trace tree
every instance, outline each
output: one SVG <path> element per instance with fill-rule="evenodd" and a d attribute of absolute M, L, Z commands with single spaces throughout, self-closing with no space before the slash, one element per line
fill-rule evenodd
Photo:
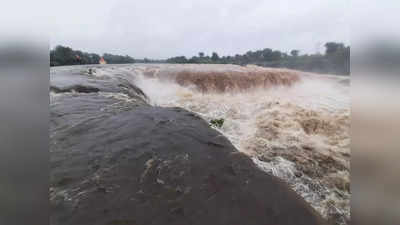
<path fill-rule="evenodd" d="M 282 53 L 280 51 L 276 50 L 272 52 L 271 57 L 272 60 L 277 61 L 281 59 L 282 55 Z"/>
<path fill-rule="evenodd" d="M 166 62 L 171 63 L 180 63 L 178 64 L 188 63 L 188 61 L 185 56 L 177 56 L 179 57 L 175 57 L 167 59 Z"/>
<path fill-rule="evenodd" d="M 217 62 L 219 59 L 219 57 L 217 53 L 215 52 L 213 52 L 211 58 L 211 59 L 213 62 Z"/>
<path fill-rule="evenodd" d="M 50 66 L 72 65 L 81 64 L 98 64 L 100 59 L 99 55 L 92 53 L 88 53 L 77 50 L 74 50 L 68 47 L 60 46 L 56 46 L 55 49 L 50 51 Z M 105 53 L 103 56 L 108 63 L 134 63 L 135 61 L 133 58 L 127 55 L 126 56 L 114 55 Z"/>
<path fill-rule="evenodd" d="M 343 43 L 329 42 L 324 45 L 326 49 L 326 50 L 325 54 L 328 55 L 332 54 L 338 51 L 339 50 L 340 50 L 345 48 Z"/>
<path fill-rule="evenodd" d="M 198 54 L 200 58 L 203 58 L 204 56 L 204 52 L 199 52 Z"/>
<path fill-rule="evenodd" d="M 51 52 L 50 57 L 50 64 L 57 65 L 73 65 L 78 64 L 78 59 L 77 61 L 76 55 L 72 49 L 68 47 L 60 46 L 56 46 L 56 48 Z"/>
<path fill-rule="evenodd" d="M 268 48 L 266 48 L 261 51 L 262 53 L 263 60 L 267 60 L 268 61 L 273 60 L 271 59 L 272 53 L 272 49 Z"/>
<path fill-rule="evenodd" d="M 300 51 L 298 50 L 293 50 L 289 53 L 294 57 L 298 57 Z"/>
<path fill-rule="evenodd" d="M 104 59 L 107 63 L 112 64 L 122 64 L 129 63 L 133 63 L 136 61 L 131 57 L 129 56 L 115 55 L 107 53 L 104 53 L 103 56 Z"/>

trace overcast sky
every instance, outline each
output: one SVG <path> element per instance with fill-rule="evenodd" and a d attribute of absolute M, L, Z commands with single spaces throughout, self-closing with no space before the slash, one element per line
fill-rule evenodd
<path fill-rule="evenodd" d="M 332 0 L 328 1 L 314 0 L 224 0 L 144 0 L 140 1 L 124 0 L 100 0 L 94 1 L 70 0 L 68 1 L 51 1 L 57 8 L 51 11 L 50 42 L 51 47 L 60 44 L 85 51 L 99 53 L 127 54 L 136 58 L 164 58 L 181 55 L 190 56 L 197 55 L 200 50 L 210 55 L 213 50 L 222 55 L 242 54 L 249 50 L 268 48 L 276 49 L 288 52 L 293 49 L 299 49 L 303 53 L 313 53 L 319 50 L 324 51 L 323 44 L 328 41 L 337 41 L 349 44 L 349 0 Z"/>

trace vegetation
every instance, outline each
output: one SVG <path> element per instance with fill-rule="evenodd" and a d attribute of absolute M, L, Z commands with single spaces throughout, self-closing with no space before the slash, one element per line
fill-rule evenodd
<path fill-rule="evenodd" d="M 132 57 L 128 56 L 114 55 L 106 53 L 101 56 L 97 54 L 93 53 L 88 53 L 77 50 L 74 50 L 68 47 L 58 46 L 50 51 L 50 66 L 74 65 L 87 64 L 98 64 L 102 56 L 107 63 L 117 64 L 124 63 L 133 63 L 136 61 Z"/>
<path fill-rule="evenodd" d="M 325 54 L 315 54 L 307 55 L 309 54 L 300 55 L 300 50 L 292 50 L 290 54 L 268 48 L 261 50 L 253 51 L 249 51 L 242 55 L 238 54 L 234 56 L 224 56 L 220 57 L 216 52 L 213 52 L 211 57 L 206 55 L 202 52 L 199 52 L 198 56 L 194 56 L 188 59 L 184 56 L 173 57 L 166 60 L 167 63 L 196 63 L 233 64 L 242 65 L 253 64 L 266 67 L 275 67 L 295 69 L 305 71 L 323 73 L 329 73 L 346 75 L 350 75 L 350 47 L 343 44 L 344 43 L 329 42 L 324 45 L 326 49 Z"/>
<path fill-rule="evenodd" d="M 219 119 L 214 119 L 210 120 L 211 127 L 212 126 L 213 126 L 217 128 L 221 128 L 223 126 L 224 120 L 225 119 L 221 118 Z"/>
<path fill-rule="evenodd" d="M 153 59 L 145 58 L 143 59 L 135 59 L 135 63 L 165 63 L 165 60 L 159 59 Z"/>
<path fill-rule="evenodd" d="M 108 63 L 113 64 L 122 64 L 131 63 L 135 63 L 135 60 L 131 57 L 127 55 L 125 56 L 118 55 L 114 55 L 106 53 L 104 53 L 103 56 L 104 60 Z"/>
<path fill-rule="evenodd" d="M 204 52 L 199 52 L 197 56 L 189 58 L 182 56 L 173 57 L 166 60 L 148 59 L 149 58 L 139 59 L 134 59 L 129 56 L 114 55 L 106 53 L 101 56 L 93 53 L 88 53 L 62 46 L 58 46 L 54 49 L 50 51 L 50 66 L 89 64 L 98 64 L 102 56 L 106 62 L 111 64 L 128 63 L 174 63 L 183 64 L 187 63 L 198 64 L 233 64 L 242 65 L 253 64 L 265 67 L 273 67 L 294 69 L 311 72 L 339 74 L 346 75 L 350 75 L 350 47 L 343 44 L 343 43 L 329 42 L 324 45 L 326 49 L 324 54 L 305 54 L 301 55 L 299 50 L 293 49 L 289 54 L 268 48 L 261 50 L 253 51 L 249 51 L 242 55 L 238 54 L 231 56 L 220 56 L 214 51 L 211 56 L 207 56 Z"/>

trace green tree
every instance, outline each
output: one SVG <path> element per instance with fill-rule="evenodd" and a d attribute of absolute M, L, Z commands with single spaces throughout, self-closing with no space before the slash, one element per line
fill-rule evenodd
<path fill-rule="evenodd" d="M 213 52 L 211 58 L 212 61 L 215 62 L 216 62 L 220 59 L 217 53 L 215 52 Z"/>
<path fill-rule="evenodd" d="M 289 53 L 294 57 L 298 57 L 300 51 L 298 50 L 293 50 Z"/>
<path fill-rule="evenodd" d="M 96 54 L 83 52 L 79 50 L 74 50 L 68 47 L 61 46 L 57 46 L 50 51 L 50 66 L 72 65 L 81 64 L 99 64 L 100 56 Z M 127 55 L 126 56 L 114 55 L 105 53 L 103 56 L 108 63 L 134 63 L 135 61 L 133 58 Z"/>
<path fill-rule="evenodd" d="M 188 61 L 185 56 L 177 56 L 179 57 L 175 57 L 167 59 L 166 62 L 171 63 L 180 63 L 178 64 L 188 63 Z"/>
<path fill-rule="evenodd" d="M 325 48 L 326 48 L 325 54 L 328 55 L 333 54 L 340 50 L 345 48 L 343 43 L 329 42 L 325 44 Z"/>

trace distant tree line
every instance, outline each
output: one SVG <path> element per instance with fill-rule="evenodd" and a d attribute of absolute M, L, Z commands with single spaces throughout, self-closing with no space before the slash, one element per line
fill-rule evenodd
<path fill-rule="evenodd" d="M 172 57 L 165 60 L 150 59 L 146 58 L 142 59 L 134 59 L 128 55 L 124 56 L 105 53 L 101 56 L 94 53 L 88 53 L 62 46 L 58 46 L 50 51 L 50 66 L 89 64 L 98 64 L 102 56 L 106 62 L 110 64 L 137 63 L 175 63 L 184 64 L 188 63 L 197 64 L 234 64 L 241 65 L 254 64 L 259 66 L 268 67 L 285 68 L 294 69 L 311 72 L 339 74 L 346 75 L 350 75 L 350 46 L 345 46 L 343 43 L 329 42 L 325 44 L 325 50 L 324 54 L 317 53 L 315 54 L 305 54 L 301 55 L 299 50 L 293 50 L 289 53 L 279 51 L 268 48 L 261 50 L 253 51 L 249 51 L 242 55 L 238 54 L 231 56 L 220 56 L 214 51 L 211 56 L 205 55 L 204 52 L 199 52 L 198 56 L 194 56 L 190 58 L 183 56 Z"/>
<path fill-rule="evenodd" d="M 211 56 L 206 56 L 203 52 L 199 52 L 198 56 L 194 56 L 188 59 L 184 56 L 173 57 L 166 60 L 167 63 L 183 63 L 206 64 L 210 63 L 217 64 L 233 64 L 242 65 L 253 64 L 265 67 L 274 67 L 295 69 L 305 71 L 321 73 L 329 73 L 346 75 L 350 75 L 350 47 L 343 44 L 343 43 L 329 42 L 324 45 L 326 49 L 324 54 L 308 54 L 300 55 L 300 50 L 292 50 L 289 54 L 268 48 L 261 50 L 253 51 L 249 51 L 242 55 L 238 54 L 234 56 L 223 56 L 221 57 L 214 51 Z"/>
<path fill-rule="evenodd" d="M 135 62 L 138 63 L 165 63 L 166 61 L 162 59 L 154 59 L 145 58 L 141 59 L 135 59 Z"/>
<path fill-rule="evenodd" d="M 134 63 L 135 61 L 133 58 L 127 55 L 126 56 L 109 54 L 110 53 L 105 53 L 101 56 L 97 54 L 93 53 L 88 53 L 77 50 L 73 50 L 72 48 L 68 47 L 61 46 L 59 45 L 50 51 L 50 66 L 74 65 L 87 64 L 98 64 L 102 56 L 106 62 L 112 64 Z"/>

